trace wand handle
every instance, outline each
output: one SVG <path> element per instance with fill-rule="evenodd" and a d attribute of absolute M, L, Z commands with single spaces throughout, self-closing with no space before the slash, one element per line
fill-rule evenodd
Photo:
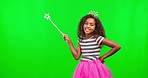
<path fill-rule="evenodd" d="M 45 13 L 44 18 L 46 18 L 46 20 L 49 20 L 53 25 L 60 33 L 62 36 L 63 34 L 59 28 L 54 24 L 55 23 L 51 21 L 53 20 L 51 20 L 49 14 L 50 13 L 46 14 Z"/>
<path fill-rule="evenodd" d="M 63 34 L 59 28 L 54 24 L 54 21 L 53 23 L 51 19 L 48 20 L 54 25 L 54 26 L 60 33 L 62 36 Z"/>

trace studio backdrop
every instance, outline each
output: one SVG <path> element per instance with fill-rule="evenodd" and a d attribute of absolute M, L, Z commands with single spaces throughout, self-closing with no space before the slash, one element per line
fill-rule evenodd
<path fill-rule="evenodd" d="M 80 19 L 91 11 L 98 11 L 98 16 L 102 23 L 106 33 L 106 38 L 115 42 L 119 44 L 121 48 L 117 53 L 110 57 L 105 60 L 105 64 L 111 71 L 113 75 L 113 78 L 148 78 L 148 46 L 147 47 L 148 41 L 148 5 L 147 7 L 148 1 L 146 0 L 1 0 L 0 3 L 0 78 L 72 78 L 73 73 L 77 65 L 80 60 L 75 61 L 72 55 L 67 44 L 63 39 L 61 34 L 57 31 L 50 21 L 47 21 L 44 17 L 44 13 L 49 13 L 53 22 L 55 23 L 62 32 L 68 34 L 72 41 L 75 47 L 77 46 L 78 42 L 77 32 L 78 26 Z M 102 55 L 109 51 L 111 48 L 104 46 L 101 51 L 101 55 Z"/>

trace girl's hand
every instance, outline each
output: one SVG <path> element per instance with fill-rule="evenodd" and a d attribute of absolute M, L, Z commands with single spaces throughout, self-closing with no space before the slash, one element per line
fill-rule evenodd
<path fill-rule="evenodd" d="M 105 62 L 103 57 L 99 57 L 99 59 L 103 64 Z"/>
<path fill-rule="evenodd" d="M 67 42 L 71 41 L 70 40 L 70 38 L 65 34 L 63 34 L 63 39 Z"/>

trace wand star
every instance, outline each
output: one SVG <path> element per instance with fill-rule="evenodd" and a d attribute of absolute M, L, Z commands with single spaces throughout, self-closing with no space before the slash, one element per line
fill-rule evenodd
<path fill-rule="evenodd" d="M 45 12 L 44 19 L 45 17 L 47 21 L 48 20 L 50 19 L 49 12 L 47 15 Z"/>

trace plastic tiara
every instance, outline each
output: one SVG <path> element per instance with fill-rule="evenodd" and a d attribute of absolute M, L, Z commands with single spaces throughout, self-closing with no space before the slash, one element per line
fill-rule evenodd
<path fill-rule="evenodd" d="M 94 17 L 98 17 L 98 12 L 92 11 L 91 11 L 88 13 L 94 16 Z"/>

